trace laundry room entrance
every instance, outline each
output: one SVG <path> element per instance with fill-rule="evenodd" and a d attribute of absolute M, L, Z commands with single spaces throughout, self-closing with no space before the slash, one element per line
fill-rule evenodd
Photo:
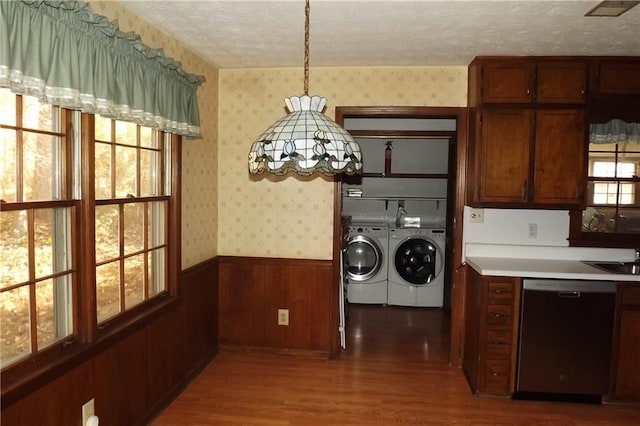
<path fill-rule="evenodd" d="M 453 289 L 455 256 L 461 230 L 456 229 L 458 211 L 464 199 L 458 186 L 458 142 L 466 124 L 461 108 L 397 107 L 337 107 L 335 120 L 352 134 L 360 146 L 363 156 L 363 174 L 358 176 L 346 176 L 336 183 L 336 201 L 334 251 L 340 254 L 334 257 L 335 267 L 340 270 L 339 310 L 341 343 L 346 353 L 360 352 L 363 356 L 386 344 L 386 354 L 412 353 L 424 357 L 430 348 L 438 347 L 436 358 L 456 358 L 457 342 L 451 340 L 451 323 L 455 324 L 457 311 Z M 409 352 L 402 349 L 406 346 L 414 347 Z"/>

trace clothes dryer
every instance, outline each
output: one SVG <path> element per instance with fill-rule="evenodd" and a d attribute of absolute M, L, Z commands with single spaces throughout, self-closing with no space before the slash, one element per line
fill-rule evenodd
<path fill-rule="evenodd" d="M 444 294 L 444 269 L 445 229 L 401 228 L 391 228 L 389 232 L 388 292 L 387 301 L 388 305 L 434 307 L 442 307 Z"/>
<path fill-rule="evenodd" d="M 388 225 L 376 223 L 351 223 L 348 228 L 345 251 L 343 258 L 346 274 L 345 278 L 348 303 L 386 304 L 387 300 L 387 255 L 389 230 Z"/>

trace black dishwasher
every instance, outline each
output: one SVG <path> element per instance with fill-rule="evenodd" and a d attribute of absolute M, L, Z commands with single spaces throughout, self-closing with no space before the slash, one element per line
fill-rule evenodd
<path fill-rule="evenodd" d="M 513 398 L 564 400 L 590 402 L 600 401 L 601 396 L 608 393 L 615 301 L 615 283 L 610 281 L 524 279 L 522 293 L 516 390 Z"/>

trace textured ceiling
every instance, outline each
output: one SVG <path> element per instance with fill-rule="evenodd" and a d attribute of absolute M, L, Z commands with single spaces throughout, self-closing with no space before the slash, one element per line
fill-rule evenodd
<path fill-rule="evenodd" d="M 554 0 L 520 1 L 450 0 L 446 1 L 422 0 L 311 0 L 310 66 L 401 66 L 466 65 L 477 55 L 640 55 L 640 5 L 619 17 L 584 17 L 585 13 L 597 4 L 599 0 L 558 1 Z M 158 1 L 120 0 L 127 8 L 189 47 L 218 68 L 302 67 L 304 31 L 304 0 L 269 1 L 246 1 L 242 0 Z"/>

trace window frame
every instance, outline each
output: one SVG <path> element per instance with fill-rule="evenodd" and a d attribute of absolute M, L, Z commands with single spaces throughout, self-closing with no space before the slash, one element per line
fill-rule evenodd
<path fill-rule="evenodd" d="M 95 116 L 62 108 L 66 117 L 65 123 L 68 142 L 65 154 L 68 160 L 63 174 L 70 189 L 69 199 L 62 203 L 72 204 L 72 249 L 76 251 L 74 265 L 76 278 L 73 283 L 72 293 L 74 332 L 71 336 L 2 368 L 0 374 L 2 382 L 1 396 L 4 404 L 23 396 L 35 384 L 44 383 L 59 376 L 119 339 L 140 328 L 155 316 L 177 305 L 179 301 L 179 279 L 181 268 L 181 191 L 182 136 L 168 133 L 170 152 L 164 154 L 168 156 L 170 174 L 168 181 L 169 197 L 165 221 L 167 253 L 166 276 L 166 291 L 119 314 L 101 324 L 97 323 L 95 272 L 96 261 L 95 250 L 95 189 L 93 184 L 95 177 Z M 15 203 L 10 207 L 7 203 L 2 203 L 2 211 L 19 208 L 21 204 Z M 81 158 L 75 163 L 70 160 L 75 149 Z M 38 205 L 49 206 L 61 202 L 37 201 Z M 71 141 L 74 137 L 77 141 L 75 146 Z"/>
<path fill-rule="evenodd" d="M 590 206 L 617 210 L 621 208 L 625 209 L 632 208 L 640 209 L 640 176 L 628 178 L 615 176 L 611 177 L 592 176 L 591 172 L 594 161 L 602 161 L 616 163 L 616 175 L 618 163 L 636 163 L 636 171 L 640 173 L 640 157 L 635 150 L 631 151 L 636 155 L 630 161 L 628 158 L 620 159 L 620 152 L 616 146 L 615 151 L 611 151 L 612 156 L 604 155 L 607 151 L 587 149 L 587 172 L 584 180 L 586 188 L 583 209 L 570 211 L 570 225 L 569 240 L 571 246 L 580 247 L 604 247 L 637 248 L 640 237 L 640 233 L 608 232 L 596 232 L 583 230 L 583 211 Z M 618 185 L 623 183 L 632 184 L 634 202 L 630 204 L 620 203 L 619 194 L 620 187 L 618 186 L 616 202 L 603 204 L 594 202 L 594 191 L 595 183 L 614 183 Z"/>

